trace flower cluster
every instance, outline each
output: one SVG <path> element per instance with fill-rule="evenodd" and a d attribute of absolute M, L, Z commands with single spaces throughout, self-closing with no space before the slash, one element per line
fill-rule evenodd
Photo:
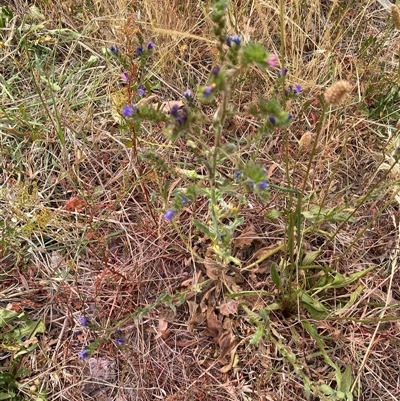
<path fill-rule="evenodd" d="M 293 85 L 289 85 L 288 89 L 286 90 L 285 91 L 285 96 L 289 97 L 294 95 L 298 95 L 302 90 L 302 86 L 298 84 L 293 87 Z"/>
<path fill-rule="evenodd" d="M 137 57 L 141 57 L 144 53 L 145 55 L 145 50 L 142 45 L 135 50 L 135 54 Z M 147 52 L 149 52 L 153 50 L 155 46 L 154 42 L 150 41 L 147 45 Z"/>
<path fill-rule="evenodd" d="M 89 355 L 90 357 L 90 353 L 89 346 L 84 346 L 82 350 L 78 352 L 78 356 L 83 359 L 86 359 Z"/>
<path fill-rule="evenodd" d="M 114 55 L 116 56 L 119 55 L 120 49 L 120 47 L 116 45 L 113 45 L 109 47 L 110 52 Z"/>
<path fill-rule="evenodd" d="M 182 106 L 175 105 L 171 108 L 170 113 L 171 115 L 174 119 L 176 123 L 176 124 L 180 126 L 185 124 L 187 122 L 188 116 L 187 110 L 186 107 Z"/>
<path fill-rule="evenodd" d="M 118 330 L 115 331 L 114 336 L 114 340 L 117 345 L 120 346 L 124 345 L 126 341 L 124 337 L 122 335 L 122 331 L 118 329 Z"/>
<path fill-rule="evenodd" d="M 139 97 L 141 97 L 145 96 L 146 92 L 146 89 L 145 88 L 142 84 L 138 86 L 138 90 L 137 90 Z"/>
<path fill-rule="evenodd" d="M 284 68 L 283 67 L 279 73 L 278 72 L 278 77 L 283 77 L 281 76 L 285 77 L 288 73 L 288 69 L 289 68 L 285 67 Z"/>
<path fill-rule="evenodd" d="M 177 212 L 177 210 L 175 209 L 170 209 L 166 211 L 163 216 L 165 220 L 169 221 L 173 221 L 172 220 Z"/>
<path fill-rule="evenodd" d="M 238 35 L 231 35 L 226 38 L 226 44 L 230 47 L 232 47 L 232 45 L 240 46 L 241 42 L 240 37 L 239 39 Z"/>
<path fill-rule="evenodd" d="M 132 117 L 132 115 L 138 111 L 138 108 L 134 105 L 127 105 L 123 107 L 122 113 L 123 117 L 127 118 Z"/>
<path fill-rule="evenodd" d="M 79 324 L 84 327 L 87 327 L 89 323 L 89 319 L 88 318 L 84 316 L 80 316 L 78 319 Z"/>

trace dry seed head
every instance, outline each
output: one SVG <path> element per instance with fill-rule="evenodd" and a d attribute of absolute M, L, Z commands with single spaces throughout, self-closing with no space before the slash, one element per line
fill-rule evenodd
<path fill-rule="evenodd" d="M 351 85 L 348 81 L 342 80 L 336 82 L 325 91 L 324 98 L 326 103 L 336 106 L 342 103 L 344 99 L 349 93 L 351 89 Z"/>
<path fill-rule="evenodd" d="M 391 14 L 394 25 L 398 31 L 399 29 L 400 31 L 400 11 L 398 6 L 394 5 L 392 5 L 391 10 Z"/>
<path fill-rule="evenodd" d="M 310 150 L 313 144 L 313 135 L 311 132 L 307 131 L 302 136 L 299 142 L 299 150 L 301 151 L 305 151 Z"/>

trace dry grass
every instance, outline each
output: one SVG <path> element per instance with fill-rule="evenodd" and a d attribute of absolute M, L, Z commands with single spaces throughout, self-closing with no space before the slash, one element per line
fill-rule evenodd
<path fill-rule="evenodd" d="M 209 254 L 209 242 L 192 225 L 193 208 L 185 208 L 178 219 L 180 234 L 160 217 L 172 196 L 172 190 L 189 184 L 176 169 L 198 167 L 184 140 L 171 145 L 163 134 L 163 124 L 143 124 L 140 159 L 135 155 L 130 134 L 118 127 L 112 116 L 112 101 L 125 92 L 118 79 L 124 69 L 105 49 L 118 43 L 124 56 L 138 46 L 134 30 L 140 29 L 146 41 L 152 40 L 157 44 L 145 74 L 161 101 L 180 100 L 184 90 L 206 83 L 211 67 L 218 61 L 209 13 L 211 1 L 82 1 L 44 1 L 20 2 L 13 6 L 14 18 L 2 32 L 0 137 L 0 211 L 4 219 L 0 226 L 0 306 L 45 321 L 46 331 L 38 335 L 37 347 L 17 359 L 15 345 L 4 342 L 0 352 L 4 369 L 14 373 L 20 368 L 28 369 L 18 379 L 22 399 L 49 400 L 307 400 L 305 383 L 336 385 L 336 377 L 323 352 L 343 371 L 350 367 L 355 400 L 400 400 L 399 373 L 399 227 L 398 167 L 390 169 L 397 141 L 396 120 L 398 104 L 385 96 L 398 82 L 398 35 L 391 27 L 388 13 L 373 1 L 233 0 L 227 31 L 263 44 L 267 49 L 280 55 L 281 64 L 289 67 L 288 84 L 302 84 L 303 94 L 286 105 L 296 120 L 288 129 L 276 130 L 273 136 L 257 139 L 258 121 L 244 111 L 259 95 L 272 96 L 276 72 L 251 69 L 234 89 L 233 101 L 240 111 L 227 122 L 223 140 L 235 139 L 240 160 L 247 160 L 255 151 L 272 184 L 306 189 L 302 209 L 306 213 L 321 204 L 338 212 L 352 207 L 354 223 L 329 220 L 305 222 L 301 242 L 305 254 L 319 250 L 318 266 L 347 276 L 373 266 L 368 274 L 343 288 L 329 288 L 323 301 L 332 313 L 322 320 L 312 319 L 305 309 L 271 309 L 268 323 L 260 320 L 261 311 L 275 302 L 278 295 L 270 273 L 271 265 L 288 258 L 282 246 L 289 238 L 284 215 L 268 218 L 271 209 L 284 210 L 288 203 L 288 194 L 273 190 L 267 204 L 254 197 L 240 212 L 246 219 L 234 242 L 234 254 L 246 268 L 266 249 L 276 249 L 275 253 L 254 268 L 220 273 Z M 322 110 L 319 101 L 325 88 L 341 78 L 352 83 L 352 93 L 344 104 L 331 109 L 317 137 L 317 122 Z M 306 331 L 303 321 L 311 322 L 324 342 L 322 350 L 315 338 Z M 196 214 L 207 220 L 208 207 L 203 199 L 196 203 Z M 80 359 L 77 354 L 89 343 L 95 348 L 91 359 Z M 222 284 L 227 281 L 239 292 L 246 292 L 242 297 L 228 296 Z M 268 333 L 256 345 L 249 343 L 262 324 Z M 36 29 L 17 32 L 25 16 Z M 201 135 L 206 146 L 213 146 L 212 134 L 204 130 Z M 77 319 L 85 315 L 91 322 L 83 328 Z M 205 116 L 213 115 L 212 106 L 201 106 Z M 319 394 L 308 399 L 340 399 Z M 118 335 L 125 339 L 123 346 L 116 343 Z M 33 15 L 32 2 L 42 16 Z M 322 270 L 309 280 L 318 281 Z M 233 166 L 223 171 L 233 176 Z M 303 134 L 309 132 L 307 147 Z"/>

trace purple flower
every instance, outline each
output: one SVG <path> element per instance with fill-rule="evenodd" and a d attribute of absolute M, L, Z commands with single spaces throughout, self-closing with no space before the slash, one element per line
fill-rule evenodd
<path fill-rule="evenodd" d="M 146 93 L 146 90 L 144 86 L 143 85 L 139 85 L 137 92 L 138 92 L 139 97 L 143 97 Z"/>
<path fill-rule="evenodd" d="M 288 113 L 288 120 L 292 120 L 293 119 L 293 115 L 290 113 Z"/>
<path fill-rule="evenodd" d="M 129 76 L 128 72 L 125 72 L 121 74 L 121 80 L 125 82 L 127 82 L 129 80 Z"/>
<path fill-rule="evenodd" d="M 177 210 L 173 209 L 170 209 L 165 212 L 163 216 L 165 220 L 171 221 L 176 213 L 177 213 Z"/>
<path fill-rule="evenodd" d="M 170 114 L 175 118 L 178 118 L 179 114 L 179 106 L 177 105 L 173 105 L 175 106 L 172 106 L 170 110 Z"/>
<path fill-rule="evenodd" d="M 138 57 L 142 56 L 143 52 L 143 47 L 138 47 L 135 52 Z"/>
<path fill-rule="evenodd" d="M 78 318 L 78 321 L 81 326 L 86 327 L 88 326 L 89 320 L 87 317 L 82 316 Z"/>
<path fill-rule="evenodd" d="M 273 116 L 269 116 L 269 120 L 273 126 L 274 125 L 276 124 L 276 118 Z"/>
<path fill-rule="evenodd" d="M 150 41 L 147 46 L 148 51 L 149 50 L 153 50 L 155 46 L 154 42 Z"/>
<path fill-rule="evenodd" d="M 177 118 L 176 117 L 176 121 L 178 125 L 182 125 L 186 123 L 187 119 L 188 116 L 187 111 L 185 107 L 181 107 L 179 110 L 179 114 Z"/>
<path fill-rule="evenodd" d="M 215 77 L 219 74 L 220 70 L 220 67 L 218 66 L 214 66 L 211 71 L 211 74 Z"/>
<path fill-rule="evenodd" d="M 79 357 L 83 359 L 87 358 L 90 354 L 89 350 L 89 346 L 84 346 L 83 350 L 81 350 L 78 354 Z"/>
<path fill-rule="evenodd" d="M 260 181 L 262 182 L 258 183 L 258 188 L 263 191 L 264 189 L 265 191 L 268 187 L 269 186 L 267 181 Z"/>
<path fill-rule="evenodd" d="M 272 68 L 275 68 L 277 64 L 278 58 L 279 57 L 275 54 L 273 54 L 269 56 L 266 61 L 268 65 Z"/>
<path fill-rule="evenodd" d="M 115 46 L 113 45 L 109 47 L 109 49 L 113 55 L 118 55 L 120 50 L 120 47 L 116 45 Z"/>
<path fill-rule="evenodd" d="M 283 67 L 279 73 L 278 72 L 278 77 L 285 76 L 286 76 L 288 72 L 288 68 L 284 67 L 284 69 Z"/>
<path fill-rule="evenodd" d="M 170 113 L 172 117 L 174 117 L 175 120 L 178 125 L 180 125 L 184 124 L 187 120 L 187 111 L 185 107 L 179 107 L 178 105 L 174 105 L 170 110 Z"/>
<path fill-rule="evenodd" d="M 241 42 L 240 37 L 239 39 L 238 35 L 231 35 L 226 38 L 226 43 L 230 48 L 232 45 L 232 43 L 235 43 L 236 46 L 240 46 Z"/>
<path fill-rule="evenodd" d="M 212 92 L 213 88 L 211 86 L 207 86 L 209 87 L 204 88 L 203 92 L 203 96 L 206 98 L 210 96 Z"/>
<path fill-rule="evenodd" d="M 300 93 L 302 90 L 301 84 L 300 86 L 298 83 L 298 86 L 297 84 L 293 90 L 293 93 L 296 94 Z"/>
<path fill-rule="evenodd" d="M 115 341 L 117 344 L 117 345 L 121 346 L 125 343 L 125 339 L 121 337 L 117 338 L 116 337 Z"/>
<path fill-rule="evenodd" d="M 189 200 L 186 196 L 182 195 L 181 194 L 181 198 L 182 204 L 185 204 L 189 202 Z"/>
<path fill-rule="evenodd" d="M 183 94 L 186 99 L 189 100 L 192 98 L 192 93 L 188 88 Z"/>
<path fill-rule="evenodd" d="M 242 172 L 241 171 L 237 171 L 236 173 L 235 171 L 235 180 L 238 180 L 242 174 Z"/>
<path fill-rule="evenodd" d="M 126 105 L 128 106 L 124 106 L 122 112 L 123 117 L 127 118 L 130 117 L 138 110 L 136 106 L 132 105 Z"/>

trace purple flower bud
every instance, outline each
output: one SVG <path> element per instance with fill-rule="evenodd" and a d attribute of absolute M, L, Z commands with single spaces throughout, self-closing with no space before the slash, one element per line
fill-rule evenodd
<path fill-rule="evenodd" d="M 235 171 L 235 180 L 238 180 L 242 174 L 242 172 L 241 171 L 237 171 L 236 173 Z"/>
<path fill-rule="evenodd" d="M 82 316 L 78 318 L 78 321 L 81 326 L 86 327 L 88 326 L 89 320 L 87 317 Z"/>
<path fill-rule="evenodd" d="M 144 86 L 143 85 L 139 85 L 137 92 L 138 92 L 139 97 L 143 97 L 146 93 L 146 90 Z"/>
<path fill-rule="evenodd" d="M 129 80 L 129 76 L 128 72 L 125 72 L 121 74 L 121 80 L 125 82 L 127 82 Z"/>
<path fill-rule="evenodd" d="M 209 87 L 204 88 L 203 92 L 203 96 L 206 98 L 210 96 L 212 92 L 213 88 L 211 86 L 207 86 Z"/>
<path fill-rule="evenodd" d="M 268 187 L 269 186 L 267 181 L 260 181 L 262 182 L 258 183 L 258 188 L 263 191 L 264 189 L 265 191 Z"/>
<path fill-rule="evenodd" d="M 176 213 L 177 213 L 177 210 L 173 209 L 170 209 L 165 212 L 163 216 L 165 220 L 171 221 Z"/>
<path fill-rule="evenodd" d="M 296 94 L 300 93 L 302 89 L 301 85 L 296 85 L 294 89 L 293 90 L 294 94 Z"/>
<path fill-rule="evenodd" d="M 188 88 L 183 94 L 186 99 L 190 100 L 192 97 L 192 93 Z"/>
<path fill-rule="evenodd" d="M 143 52 L 143 48 L 142 47 L 138 47 L 135 52 L 138 57 L 142 56 Z"/>
<path fill-rule="evenodd" d="M 211 74 L 215 77 L 219 74 L 220 70 L 220 67 L 218 66 L 214 66 L 211 71 Z"/>
<path fill-rule="evenodd" d="M 79 357 L 83 359 L 87 358 L 88 357 L 90 353 L 89 352 L 89 347 L 87 346 L 85 346 L 78 354 Z"/>
<path fill-rule="evenodd" d="M 130 117 L 138 110 L 136 106 L 132 105 L 126 105 L 128 106 L 124 106 L 122 112 L 123 117 L 127 118 Z"/>
<path fill-rule="evenodd" d="M 288 120 L 292 120 L 293 119 L 293 115 L 290 113 L 288 113 Z"/>
<path fill-rule="evenodd" d="M 232 43 L 235 43 L 236 46 L 240 46 L 241 42 L 240 37 L 239 39 L 238 35 L 231 35 L 226 38 L 226 43 L 230 48 L 232 45 Z"/>
<path fill-rule="evenodd" d="M 283 67 L 279 73 L 278 72 L 278 77 L 285 76 L 286 76 L 288 72 L 288 68 L 284 67 L 284 69 Z"/>
<path fill-rule="evenodd" d="M 147 46 L 148 51 L 149 50 L 153 50 L 155 46 L 154 42 L 150 41 Z"/>
<path fill-rule="evenodd" d="M 116 45 L 115 46 L 113 45 L 109 47 L 109 49 L 113 55 L 118 55 L 120 50 L 120 47 Z"/>
<path fill-rule="evenodd" d="M 116 337 L 115 341 L 117 344 L 117 345 L 121 346 L 125 343 L 125 339 L 121 337 L 117 338 Z"/>
<path fill-rule="evenodd" d="M 173 105 L 175 106 L 172 106 L 170 110 L 170 114 L 175 118 L 178 118 L 179 114 L 179 106 L 177 105 Z"/>
<path fill-rule="evenodd" d="M 276 123 L 276 118 L 273 116 L 269 116 L 269 120 L 272 125 L 275 125 Z"/>
<path fill-rule="evenodd" d="M 183 204 L 185 204 L 189 202 L 189 200 L 186 196 L 182 195 L 181 196 L 181 200 Z"/>

